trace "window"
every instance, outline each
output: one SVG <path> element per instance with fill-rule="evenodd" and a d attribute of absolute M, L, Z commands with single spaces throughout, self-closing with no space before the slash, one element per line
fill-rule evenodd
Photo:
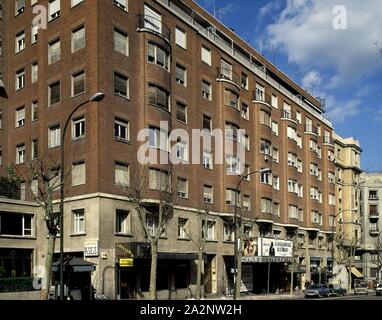
<path fill-rule="evenodd" d="M 155 148 L 167 151 L 169 148 L 168 134 L 166 132 L 154 127 L 149 127 L 149 146 Z"/>
<path fill-rule="evenodd" d="M 187 239 L 189 237 L 186 230 L 188 222 L 188 219 L 184 218 L 178 218 L 178 238 L 183 239 Z"/>
<path fill-rule="evenodd" d="M 74 53 L 85 47 L 85 27 L 83 26 L 81 26 L 72 31 L 72 35 L 71 46 L 72 53 Z"/>
<path fill-rule="evenodd" d="M 250 150 L 250 144 L 249 137 L 248 135 L 244 135 L 244 140 L 245 150 L 248 151 Z"/>
<path fill-rule="evenodd" d="M 212 204 L 213 202 L 213 188 L 212 186 L 204 185 L 203 192 L 203 199 L 204 203 L 208 203 Z"/>
<path fill-rule="evenodd" d="M 58 81 L 49 85 L 49 105 L 51 106 L 56 104 L 60 102 L 61 90 L 60 81 Z"/>
<path fill-rule="evenodd" d="M 163 108 L 167 110 L 170 110 L 170 104 L 169 93 L 162 89 L 154 85 L 149 84 L 148 89 L 148 103 Z"/>
<path fill-rule="evenodd" d="M 0 212 L 0 235 L 21 236 L 28 237 L 33 236 L 33 215 L 24 214 L 7 212 Z M 13 261 L 17 264 L 22 261 L 17 261 L 18 259 Z"/>
<path fill-rule="evenodd" d="M 187 86 L 187 69 L 182 66 L 178 64 L 176 66 L 176 81 L 179 85 L 186 86 Z"/>
<path fill-rule="evenodd" d="M 153 190 L 165 191 L 169 191 L 171 186 L 171 178 L 168 172 L 162 170 L 150 168 L 149 171 L 149 188 Z"/>
<path fill-rule="evenodd" d="M 298 184 L 298 188 L 297 186 L 298 190 L 298 196 L 301 198 L 303 198 L 303 185 Z"/>
<path fill-rule="evenodd" d="M 185 49 L 187 49 L 187 41 L 186 32 L 180 28 L 178 27 L 176 27 L 175 30 L 175 40 L 176 44 Z"/>
<path fill-rule="evenodd" d="M 369 193 L 369 199 L 372 200 L 377 200 L 379 199 L 378 194 L 378 190 L 370 190 Z"/>
<path fill-rule="evenodd" d="M 275 163 L 279 163 L 279 150 L 274 148 L 273 147 L 273 152 L 272 154 L 273 160 Z"/>
<path fill-rule="evenodd" d="M 296 142 L 297 139 L 296 138 L 297 135 L 296 130 L 295 128 L 288 126 L 287 130 L 287 134 L 288 138 Z"/>
<path fill-rule="evenodd" d="M 298 192 L 298 186 L 297 181 L 290 179 L 288 181 L 288 192 L 295 193 L 297 194 Z"/>
<path fill-rule="evenodd" d="M 49 21 L 55 19 L 60 16 L 60 0 L 49 0 Z"/>
<path fill-rule="evenodd" d="M 301 160 L 299 159 L 297 159 L 297 171 L 301 173 L 303 172 L 303 164 Z"/>
<path fill-rule="evenodd" d="M 234 225 L 231 223 L 224 223 L 223 228 L 223 236 L 224 236 L 223 240 L 227 242 L 234 242 L 235 240 Z"/>
<path fill-rule="evenodd" d="M 311 222 L 316 224 L 320 224 L 320 216 L 318 212 L 313 210 L 311 212 Z M 321 217 L 322 219 L 322 214 Z"/>
<path fill-rule="evenodd" d="M 302 117 L 301 112 L 297 111 L 296 114 L 296 120 L 300 125 L 302 122 Z"/>
<path fill-rule="evenodd" d="M 247 90 L 248 90 L 249 86 L 248 81 L 248 75 L 244 74 L 246 73 L 241 73 L 241 87 Z"/>
<path fill-rule="evenodd" d="M 238 133 L 239 127 L 236 125 L 232 123 L 228 122 L 226 122 L 225 127 L 225 135 L 226 139 L 229 139 L 234 141 L 238 141 Z"/>
<path fill-rule="evenodd" d="M 330 183 L 334 184 L 335 182 L 335 174 L 333 172 L 329 172 L 328 175 L 328 179 L 329 183 Z"/>
<path fill-rule="evenodd" d="M 304 214 L 303 209 L 298 209 L 298 221 L 303 222 L 304 220 Z"/>
<path fill-rule="evenodd" d="M 310 198 L 313 200 L 317 200 L 318 202 L 319 198 L 319 192 L 317 188 L 313 187 L 311 187 L 310 190 Z"/>
<path fill-rule="evenodd" d="M 202 61 L 210 66 L 211 66 L 211 50 L 207 48 L 204 46 L 202 46 L 201 51 Z"/>
<path fill-rule="evenodd" d="M 81 71 L 77 73 L 72 75 L 72 97 L 76 96 L 85 92 L 85 72 L 83 71 Z"/>
<path fill-rule="evenodd" d="M 187 123 L 187 106 L 179 102 L 177 102 L 177 108 L 176 119 L 184 123 Z"/>
<path fill-rule="evenodd" d="M 334 194 L 329 194 L 329 205 L 335 205 L 336 203 L 336 199 Z"/>
<path fill-rule="evenodd" d="M 34 160 L 38 158 L 38 140 L 32 140 L 31 155 L 31 159 Z"/>
<path fill-rule="evenodd" d="M 150 215 L 146 215 L 146 226 L 148 230 L 149 235 L 154 236 L 158 230 L 159 224 L 159 218 L 158 216 Z"/>
<path fill-rule="evenodd" d="M 275 217 L 280 217 L 280 207 L 279 203 L 273 203 L 273 215 L 277 216 Z"/>
<path fill-rule="evenodd" d="M 258 101 L 265 101 L 265 88 L 259 84 L 256 84 L 255 96 L 255 100 Z"/>
<path fill-rule="evenodd" d="M 129 40 L 128 35 L 124 32 L 116 28 L 114 28 L 114 50 L 126 56 L 130 55 L 129 54 Z"/>
<path fill-rule="evenodd" d="M 181 198 L 188 198 L 188 180 L 185 178 L 178 177 L 177 180 L 177 196 Z"/>
<path fill-rule="evenodd" d="M 296 139 L 296 140 L 298 147 L 302 149 L 302 137 L 301 136 L 297 134 Z"/>
<path fill-rule="evenodd" d="M 129 178 L 130 175 L 129 170 L 129 165 L 125 163 L 119 162 L 115 162 L 114 171 L 114 180 L 116 185 L 125 186 L 129 186 L 130 179 Z"/>
<path fill-rule="evenodd" d="M 36 25 L 32 25 L 31 30 L 31 44 L 33 44 L 37 42 L 38 40 L 38 33 L 39 27 L 37 23 Z"/>
<path fill-rule="evenodd" d="M 86 166 L 85 161 L 79 161 L 81 162 L 76 162 L 72 164 L 72 169 L 71 173 L 72 177 L 72 186 L 76 186 L 85 184 L 86 182 Z"/>
<path fill-rule="evenodd" d="M 263 213 L 267 213 L 272 214 L 272 201 L 270 199 L 262 198 L 261 201 L 261 212 Z"/>
<path fill-rule="evenodd" d="M 15 14 L 16 16 L 24 12 L 25 8 L 25 0 L 15 0 Z"/>
<path fill-rule="evenodd" d="M 288 165 L 290 166 L 297 167 L 297 157 L 296 155 L 292 153 L 288 153 Z"/>
<path fill-rule="evenodd" d="M 244 180 L 246 181 L 250 181 L 250 176 L 251 178 L 250 172 L 251 174 L 250 167 L 250 166 L 246 164 L 245 167 L 243 175 L 244 175 Z"/>
<path fill-rule="evenodd" d="M 269 141 L 265 140 L 262 139 L 260 142 L 261 145 L 260 146 L 261 153 L 267 155 L 271 155 L 271 143 Z"/>
<path fill-rule="evenodd" d="M 148 61 L 151 63 L 156 64 L 163 68 L 167 70 L 169 70 L 169 63 L 170 57 L 168 53 L 157 45 L 153 43 L 149 42 L 148 45 Z"/>
<path fill-rule="evenodd" d="M 21 69 L 16 72 L 16 90 L 19 90 L 25 87 L 26 82 L 25 79 L 25 69 Z"/>
<path fill-rule="evenodd" d="M 33 101 L 31 105 L 31 119 L 32 123 L 33 121 L 37 121 L 38 119 L 38 103 L 37 101 Z"/>
<path fill-rule="evenodd" d="M 316 164 L 312 163 L 310 165 L 310 175 L 315 176 L 319 175 L 318 174 L 318 166 Z"/>
<path fill-rule="evenodd" d="M 178 141 L 176 144 L 176 156 L 178 160 L 180 160 L 184 162 L 188 161 L 188 147 L 186 142 Z"/>
<path fill-rule="evenodd" d="M 116 118 L 114 121 L 114 138 L 117 140 L 126 141 L 124 142 L 129 141 L 129 122 L 125 121 L 126 120 L 118 119 Z"/>
<path fill-rule="evenodd" d="M 84 117 L 77 118 L 72 121 L 72 139 L 75 140 L 80 139 L 85 137 L 86 128 L 85 121 L 85 117 L 83 116 Z"/>
<path fill-rule="evenodd" d="M 212 88 L 210 83 L 204 80 L 202 82 L 202 95 L 204 99 L 212 101 L 212 94 L 211 92 Z"/>
<path fill-rule="evenodd" d="M 118 73 L 114 73 L 114 94 L 119 96 L 122 97 L 129 99 L 129 79 L 125 76 Z"/>
<path fill-rule="evenodd" d="M 247 120 L 249 120 L 249 108 L 247 104 L 243 103 L 242 102 L 241 111 L 241 117 Z"/>
<path fill-rule="evenodd" d="M 260 110 L 260 123 L 269 127 L 271 127 L 271 115 L 263 110 Z"/>
<path fill-rule="evenodd" d="M 16 147 L 16 164 L 23 164 L 25 161 L 26 152 L 25 149 L 25 144 L 21 144 L 17 146 Z"/>
<path fill-rule="evenodd" d="M 260 176 L 261 182 L 262 183 L 270 185 L 272 185 L 272 173 L 269 171 L 265 172 L 261 172 Z"/>
<path fill-rule="evenodd" d="M 273 179 L 273 188 L 276 190 L 280 190 L 280 178 L 276 176 L 274 176 Z"/>
<path fill-rule="evenodd" d="M 57 126 L 51 127 L 48 130 L 48 147 L 50 148 L 54 148 L 60 146 L 60 137 L 61 133 L 60 132 L 60 127 L 58 124 Z"/>
<path fill-rule="evenodd" d="M 272 94 L 271 103 L 272 107 L 273 107 L 277 109 L 278 107 L 278 97 L 276 95 Z"/>
<path fill-rule="evenodd" d="M 115 5 L 125 11 L 128 11 L 128 0 L 113 0 L 114 5 Z"/>
<path fill-rule="evenodd" d="M 220 76 L 224 79 L 232 80 L 232 64 L 229 63 L 222 59 L 221 61 L 220 68 Z"/>
<path fill-rule="evenodd" d="M 203 154 L 203 167 L 207 169 L 213 169 L 213 160 L 212 153 L 204 151 Z"/>
<path fill-rule="evenodd" d="M 276 121 L 272 121 L 272 133 L 276 135 L 277 137 L 279 133 L 278 123 Z"/>
<path fill-rule="evenodd" d="M 15 44 L 15 53 L 18 53 L 24 50 L 25 48 L 25 31 L 22 31 L 16 35 Z"/>
<path fill-rule="evenodd" d="M 116 233 L 121 234 L 130 234 L 131 230 L 130 229 L 130 217 L 129 212 L 130 211 L 117 209 L 116 212 Z"/>
<path fill-rule="evenodd" d="M 38 81 L 38 63 L 36 62 L 34 63 L 32 63 L 31 68 L 31 83 L 34 83 Z"/>
<path fill-rule="evenodd" d="M 160 14 L 150 7 L 146 5 L 144 7 L 145 24 L 144 27 L 157 33 L 162 34 L 162 18 Z"/>
<path fill-rule="evenodd" d="M 79 4 L 83 2 L 83 0 L 71 0 L 71 6 L 72 8 Z"/>
<path fill-rule="evenodd" d="M 288 208 L 288 216 L 290 219 L 294 219 L 298 220 L 299 216 L 298 215 L 298 207 L 293 205 L 289 205 Z"/>
<path fill-rule="evenodd" d="M 215 231 L 216 226 L 216 222 L 213 220 L 204 220 L 203 223 L 203 229 L 202 227 L 203 233 L 203 238 L 204 238 L 208 241 L 214 241 L 216 237 Z M 204 234 L 204 230 L 206 230 L 206 234 Z"/>
<path fill-rule="evenodd" d="M 25 107 L 21 107 L 21 108 L 16 109 L 16 128 L 19 127 L 21 127 L 25 125 Z"/>
<path fill-rule="evenodd" d="M 232 107 L 236 109 L 239 109 L 239 103 L 238 105 L 239 97 L 236 93 L 235 93 L 230 90 L 225 89 L 225 93 L 224 97 L 225 105 L 228 106 Z"/>
<path fill-rule="evenodd" d="M 283 113 L 283 118 L 290 119 L 292 119 L 291 107 L 288 103 L 284 102 Z"/>
<path fill-rule="evenodd" d="M 73 234 L 84 234 L 85 232 L 85 213 L 84 209 L 77 209 L 72 211 L 73 219 Z"/>
<path fill-rule="evenodd" d="M 227 156 L 226 159 L 226 172 L 229 174 L 239 174 L 240 172 L 240 162 L 238 158 L 231 156 Z"/>
<path fill-rule="evenodd" d="M 210 132 L 212 131 L 212 119 L 209 117 L 205 115 L 203 115 L 203 130 L 206 130 Z"/>
<path fill-rule="evenodd" d="M 61 52 L 60 39 L 55 39 L 48 44 L 48 64 L 52 64 L 60 60 L 61 58 Z"/>

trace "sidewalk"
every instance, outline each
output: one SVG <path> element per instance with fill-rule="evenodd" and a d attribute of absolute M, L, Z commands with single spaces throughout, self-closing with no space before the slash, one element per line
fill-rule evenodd
<path fill-rule="evenodd" d="M 297 300 L 304 299 L 304 294 L 305 293 L 302 292 L 298 293 L 294 293 L 293 295 L 287 294 L 271 294 L 267 295 L 261 294 L 242 294 L 240 298 L 240 300 Z M 225 296 L 221 297 L 207 297 L 203 299 L 207 300 L 233 300 L 232 296 Z"/>

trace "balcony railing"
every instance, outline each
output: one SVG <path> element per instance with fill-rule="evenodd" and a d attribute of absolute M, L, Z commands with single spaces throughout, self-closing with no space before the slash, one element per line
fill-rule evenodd
<path fill-rule="evenodd" d="M 369 195 L 369 200 L 379 200 L 379 199 L 378 195 Z"/>
<path fill-rule="evenodd" d="M 170 42 L 171 38 L 171 30 L 160 20 L 159 20 L 155 17 L 147 15 L 139 15 L 139 24 L 138 28 L 141 29 L 147 30 L 162 37 L 168 41 Z"/>
<path fill-rule="evenodd" d="M 310 124 L 306 124 L 305 127 L 305 133 L 310 133 L 318 135 L 318 131 L 316 126 Z"/>
<path fill-rule="evenodd" d="M 261 92 L 253 91 L 253 100 L 255 101 L 259 101 L 269 104 L 267 105 L 271 105 L 271 96 L 263 92 Z"/>
<path fill-rule="evenodd" d="M 236 73 L 232 71 L 232 69 L 221 67 L 220 66 L 217 70 L 218 75 L 217 76 L 218 79 L 222 79 L 227 80 L 232 82 L 236 85 L 240 87 L 240 78 Z"/>
<path fill-rule="evenodd" d="M 369 229 L 369 233 L 372 235 L 378 235 L 379 233 L 379 227 L 375 227 L 377 228 L 371 228 Z"/>
<path fill-rule="evenodd" d="M 369 218 L 372 219 L 378 219 L 379 217 L 379 212 L 375 211 L 370 211 L 369 214 Z"/>

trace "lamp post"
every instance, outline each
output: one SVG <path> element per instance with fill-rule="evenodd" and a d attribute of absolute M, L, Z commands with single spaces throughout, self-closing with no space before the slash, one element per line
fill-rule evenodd
<path fill-rule="evenodd" d="M 66 121 L 61 135 L 61 139 L 60 143 L 61 147 L 60 160 L 60 216 L 59 220 L 60 238 L 60 300 L 64 300 L 64 177 L 65 173 L 64 162 L 64 150 L 65 134 L 69 123 L 74 113 L 81 107 L 90 102 L 99 102 L 105 98 L 105 94 L 101 92 L 98 92 L 92 96 L 86 101 L 80 104 L 71 112 Z"/>
<path fill-rule="evenodd" d="M 238 198 L 239 188 L 242 182 L 246 179 L 251 175 L 259 172 L 262 173 L 269 172 L 271 171 L 268 167 L 263 169 L 254 171 L 242 176 L 236 187 L 235 191 L 234 222 L 234 244 L 235 242 L 234 251 L 234 300 L 238 300 L 240 298 L 241 280 L 241 273 L 237 271 L 239 267 L 241 271 L 241 254 L 240 250 L 241 246 L 241 240 L 238 236 L 238 219 L 237 214 Z"/>

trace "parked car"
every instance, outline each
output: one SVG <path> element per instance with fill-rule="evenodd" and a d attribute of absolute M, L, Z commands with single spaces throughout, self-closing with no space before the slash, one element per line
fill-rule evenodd
<path fill-rule="evenodd" d="M 381 296 L 382 294 L 382 283 L 379 283 L 377 287 L 376 288 L 376 294 L 377 296 Z"/>
<path fill-rule="evenodd" d="M 328 285 L 323 285 L 313 284 L 315 285 L 310 285 L 305 291 L 305 298 L 316 297 L 328 297 L 330 292 L 327 286 Z"/>
<path fill-rule="evenodd" d="M 341 288 L 339 285 L 330 284 L 328 285 L 329 291 L 329 296 L 345 296 L 346 294 L 346 289 Z"/>
<path fill-rule="evenodd" d="M 363 294 L 369 295 L 368 294 L 368 287 L 366 282 L 358 282 L 360 283 L 355 283 L 354 290 L 354 295 Z"/>

